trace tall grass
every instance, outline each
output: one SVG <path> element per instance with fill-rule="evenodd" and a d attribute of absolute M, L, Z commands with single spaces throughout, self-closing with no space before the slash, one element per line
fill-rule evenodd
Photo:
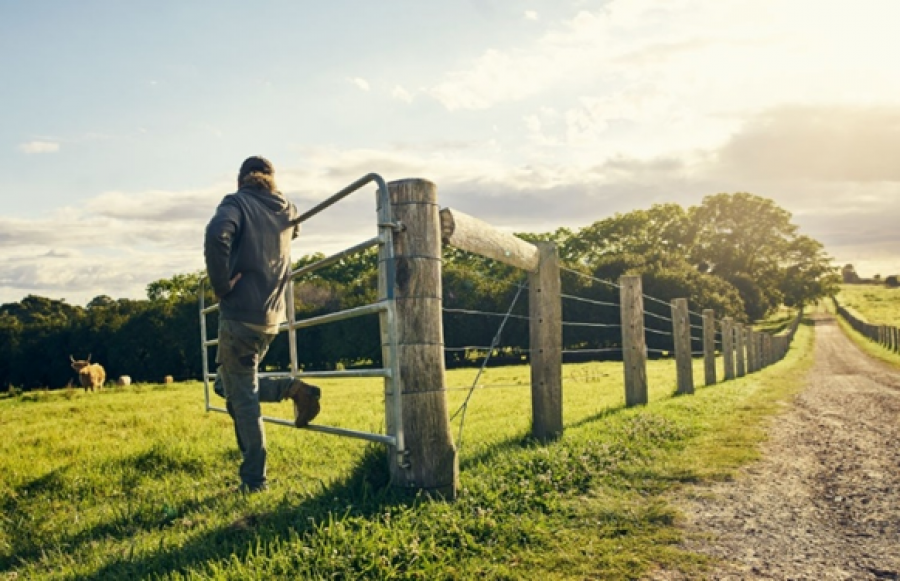
<path fill-rule="evenodd" d="M 755 457 L 766 418 L 777 409 L 777 402 L 797 390 L 810 359 L 811 333 L 802 327 L 788 358 L 769 369 L 742 379 L 702 389 L 702 361 L 695 365 L 696 396 L 673 397 L 675 377 L 672 361 L 649 362 L 650 405 L 625 410 L 621 363 L 587 363 L 564 367 L 564 438 L 544 447 L 529 441 L 530 397 L 527 368 L 495 368 L 482 377 L 465 412 L 454 419 L 454 435 L 461 430 L 459 499 L 453 503 L 406 496 L 389 488 L 384 450 L 356 441 L 268 424 L 271 491 L 249 496 L 233 492 L 239 459 L 229 417 L 202 411 L 202 386 L 198 383 L 108 389 L 92 394 L 79 391 L 31 392 L 0 399 L 0 422 L 5 434 L 0 446 L 0 577 L 26 579 L 509 579 L 636 578 L 659 566 L 693 575 L 705 567 L 705 558 L 678 549 L 677 514 L 665 499 L 681 484 L 728 477 L 737 466 Z M 317 422 L 380 432 L 384 405 L 376 381 L 323 381 L 323 410 Z M 455 412 L 467 396 L 474 370 L 449 372 L 448 407 Z M 273 404 L 265 413 L 290 417 L 288 404 Z"/>

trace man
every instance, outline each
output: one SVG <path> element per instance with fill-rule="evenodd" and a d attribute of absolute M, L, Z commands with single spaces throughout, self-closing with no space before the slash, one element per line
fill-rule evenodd
<path fill-rule="evenodd" d="M 258 492 L 267 489 L 265 433 L 261 417 L 260 402 L 273 402 L 293 398 L 296 426 L 305 427 L 319 412 L 320 388 L 289 378 L 259 378 L 257 368 L 285 317 L 285 292 L 291 272 L 290 243 L 299 233 L 299 226 L 290 223 L 298 214 L 297 209 L 276 188 L 273 165 L 265 158 L 254 156 L 243 161 L 238 176 L 238 191 L 222 200 L 205 231 L 205 261 L 211 285 L 220 302 L 217 362 L 216 391 L 226 398 L 226 407 L 233 420 L 238 445 L 243 457 L 239 472 L 242 492 Z"/>

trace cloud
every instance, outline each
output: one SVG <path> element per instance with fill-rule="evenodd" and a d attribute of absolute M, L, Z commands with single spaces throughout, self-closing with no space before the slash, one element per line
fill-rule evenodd
<path fill-rule="evenodd" d="M 26 154 L 32 154 L 55 153 L 60 150 L 60 145 L 58 142 L 37 140 L 32 142 L 23 143 L 18 146 L 18 150 Z"/>
<path fill-rule="evenodd" d="M 524 16 L 526 20 L 535 21 L 539 19 L 538 13 L 532 10 L 528 10 L 524 12 Z"/>
<path fill-rule="evenodd" d="M 356 87 L 365 92 L 370 92 L 370 87 L 369 83 L 365 79 L 358 77 L 354 77 L 352 78 L 348 78 L 347 80 L 356 86 Z"/>
<path fill-rule="evenodd" d="M 397 84 L 393 89 L 391 94 L 394 98 L 407 103 L 411 103 L 413 100 L 413 95 L 403 87 Z"/>
<path fill-rule="evenodd" d="M 779 107 L 764 112 L 749 120 L 718 152 L 718 171 L 760 179 L 779 180 L 813 180 L 829 182 L 900 182 L 900 166 L 896 159 L 896 152 L 900 151 L 900 106 L 795 105 Z"/>

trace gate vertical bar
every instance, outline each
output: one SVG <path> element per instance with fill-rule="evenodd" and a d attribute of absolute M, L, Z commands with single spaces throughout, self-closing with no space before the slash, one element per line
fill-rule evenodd
<path fill-rule="evenodd" d="M 205 309 L 205 283 L 201 280 L 198 291 L 198 303 L 200 322 L 201 338 L 200 336 L 202 360 L 202 368 L 204 388 L 205 409 L 208 411 L 210 407 L 209 386 L 209 361 L 208 348 L 206 344 L 208 337 Z"/>
<path fill-rule="evenodd" d="M 292 377 L 296 377 L 299 372 L 298 354 L 296 334 L 297 330 L 292 327 L 296 320 L 296 310 L 295 303 L 294 282 L 292 277 L 286 286 L 285 295 L 287 316 L 289 324 L 288 329 L 288 336 L 290 360 L 290 372 Z"/>

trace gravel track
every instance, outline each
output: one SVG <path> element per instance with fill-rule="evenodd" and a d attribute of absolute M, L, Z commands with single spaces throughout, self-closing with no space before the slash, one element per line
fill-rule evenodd
<path fill-rule="evenodd" d="M 707 574 L 707 579 L 726 580 L 763 579 L 900 579 L 900 372 L 866 356 L 844 335 L 832 315 L 821 313 L 812 316 L 815 324 L 815 360 L 804 389 L 783 414 L 776 417 L 770 427 L 768 440 L 762 447 L 763 458 L 742 470 L 735 480 L 685 489 L 691 497 L 678 504 L 685 516 L 683 548 L 719 558 L 719 566 Z M 656 572 L 654 579 L 684 579 L 670 572 Z"/>

